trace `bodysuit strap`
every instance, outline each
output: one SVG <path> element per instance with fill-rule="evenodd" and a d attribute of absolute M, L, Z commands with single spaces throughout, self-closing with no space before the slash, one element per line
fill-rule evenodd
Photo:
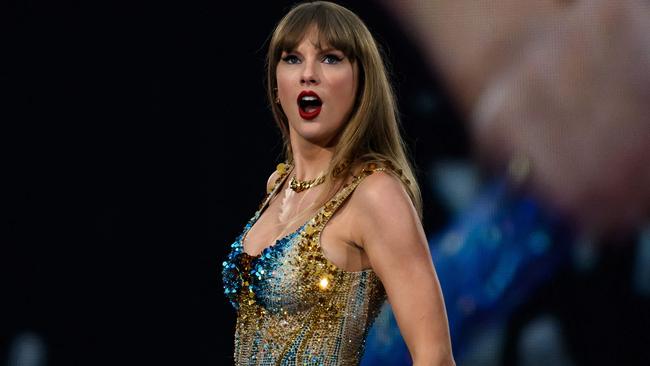
<path fill-rule="evenodd" d="M 293 166 L 287 163 L 281 163 L 277 165 L 276 170 L 278 176 L 275 181 L 273 186 L 268 190 L 259 207 L 256 216 L 260 215 L 262 211 L 266 208 L 270 201 L 276 194 L 292 170 Z"/>
<path fill-rule="evenodd" d="M 329 200 L 305 226 L 301 233 L 301 238 L 299 246 L 300 257 L 309 259 L 299 265 L 309 267 L 311 271 L 322 274 L 331 280 L 336 273 L 345 273 L 325 257 L 320 246 L 320 234 L 327 223 L 341 205 L 352 193 L 363 180 L 363 179 L 377 171 L 387 171 L 394 175 L 398 176 L 405 184 L 409 184 L 408 180 L 403 177 L 400 170 L 393 168 L 393 165 L 386 161 L 378 163 L 369 163 L 363 168 L 359 174 L 353 176 L 351 181 L 345 184 L 333 198 Z"/>
<path fill-rule="evenodd" d="M 321 231 L 332 216 L 341 205 L 352 193 L 363 180 L 366 177 L 377 171 L 386 171 L 391 168 L 388 166 L 380 166 L 375 163 L 368 163 L 361 171 L 358 175 L 354 175 L 352 179 L 349 183 L 344 184 L 340 191 L 330 200 L 324 205 L 316 216 L 312 225 L 311 225 L 314 231 Z"/>

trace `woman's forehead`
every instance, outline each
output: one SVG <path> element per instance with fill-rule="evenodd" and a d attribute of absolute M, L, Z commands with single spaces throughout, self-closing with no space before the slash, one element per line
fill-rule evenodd
<path fill-rule="evenodd" d="M 355 54 L 350 46 L 346 44 L 340 44 L 340 42 L 333 42 L 321 35 L 312 35 L 306 34 L 298 40 L 294 40 L 293 42 L 281 42 L 278 46 L 278 50 L 282 52 L 295 52 L 306 42 L 307 45 L 315 48 L 318 52 L 335 51 L 343 52 L 346 56 L 351 57 Z"/>
<path fill-rule="evenodd" d="M 312 24 L 304 29 L 296 29 L 291 32 L 287 32 L 279 44 L 280 48 L 284 50 L 294 50 L 299 47 L 302 43 L 307 42 L 317 49 L 320 50 L 331 48 L 330 40 L 326 37 L 325 33 L 320 31 L 317 25 Z"/>
<path fill-rule="evenodd" d="M 296 51 L 300 48 L 305 44 L 314 48 L 319 52 L 326 51 L 334 50 L 338 50 L 338 48 L 331 45 L 327 40 L 319 39 L 311 39 L 305 37 L 299 42 L 294 45 L 284 48 L 283 51 L 290 52 Z"/>

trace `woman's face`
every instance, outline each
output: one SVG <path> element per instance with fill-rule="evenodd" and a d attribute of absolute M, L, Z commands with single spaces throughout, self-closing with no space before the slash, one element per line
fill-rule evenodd
<path fill-rule="evenodd" d="M 330 146 L 348 119 L 354 103 L 357 89 L 357 65 L 352 63 L 341 51 L 322 44 L 322 49 L 316 47 L 319 41 L 317 29 L 313 26 L 305 35 L 296 48 L 290 52 L 283 52 L 276 69 L 277 86 L 279 99 L 283 110 L 288 119 L 291 140 L 300 139 L 322 146 Z"/>

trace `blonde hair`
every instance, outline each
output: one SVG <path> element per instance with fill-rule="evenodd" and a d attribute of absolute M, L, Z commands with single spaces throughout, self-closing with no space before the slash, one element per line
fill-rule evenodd
<path fill-rule="evenodd" d="M 400 177 L 420 217 L 422 212 L 421 194 L 406 153 L 406 147 L 400 135 L 398 112 L 395 97 L 379 47 L 371 34 L 361 19 L 351 11 L 339 5 L 323 1 L 316 1 L 296 5 L 278 23 L 272 35 L 269 45 L 266 62 L 266 84 L 269 103 L 275 120 L 282 134 L 286 161 L 293 162 L 289 135 L 288 120 L 280 105 L 275 102 L 277 86 L 276 69 L 283 51 L 291 52 L 296 48 L 310 28 L 315 26 L 319 35 L 319 43 L 341 50 L 352 62 L 357 64 L 359 72 L 357 94 L 349 119 L 341 131 L 327 173 L 325 193 L 335 188 L 336 177 L 350 175 L 359 165 L 372 162 L 391 166 L 394 168 L 387 170 Z"/>

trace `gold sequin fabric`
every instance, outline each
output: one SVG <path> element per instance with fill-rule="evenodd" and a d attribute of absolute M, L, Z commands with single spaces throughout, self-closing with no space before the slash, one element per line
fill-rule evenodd
<path fill-rule="evenodd" d="M 387 295 L 379 279 L 371 269 L 354 272 L 342 270 L 325 258 L 320 247 L 320 233 L 337 209 L 365 177 L 375 170 L 364 170 L 357 176 L 320 209 L 316 215 L 294 232 L 277 241 L 257 256 L 252 256 L 243 251 L 242 239 L 261 214 L 285 179 L 279 179 L 243 232 L 232 245 L 231 251 L 223 265 L 224 291 L 237 311 L 234 359 L 235 365 L 320 365 L 324 366 L 345 365 L 358 365 L 362 357 L 366 335 Z"/>

